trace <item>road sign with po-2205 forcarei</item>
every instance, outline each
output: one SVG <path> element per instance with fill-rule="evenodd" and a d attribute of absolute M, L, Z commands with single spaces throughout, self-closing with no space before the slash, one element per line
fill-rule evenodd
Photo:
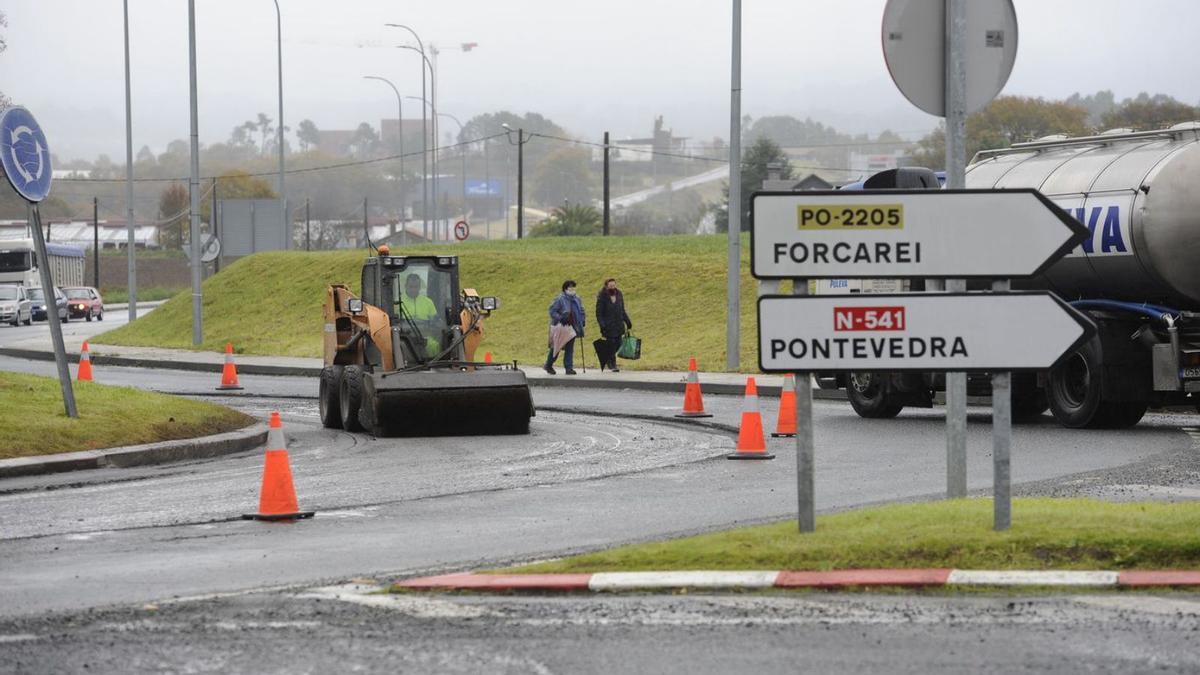
<path fill-rule="evenodd" d="M 1005 190 L 911 190 L 760 192 L 751 197 L 751 269 L 756 278 L 1020 277 L 1037 275 L 1088 237 L 1088 229 L 1034 189 Z"/>
<path fill-rule="evenodd" d="M 760 369 L 765 372 L 799 372 L 828 370 L 937 371 L 997 371 L 1047 369 L 1063 356 L 1076 350 L 1096 332 L 1092 321 L 1048 292 L 1005 292 L 1001 293 L 916 294 L 879 294 L 864 296 L 763 296 L 758 303 Z"/>

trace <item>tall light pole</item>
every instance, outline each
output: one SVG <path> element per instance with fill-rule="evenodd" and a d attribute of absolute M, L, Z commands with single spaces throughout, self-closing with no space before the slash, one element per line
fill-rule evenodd
<path fill-rule="evenodd" d="M 431 89 L 436 91 L 436 85 L 432 79 L 432 64 L 424 52 L 409 45 L 398 45 L 397 48 L 410 50 L 419 53 L 423 61 L 422 72 L 422 94 L 421 101 L 429 105 L 431 115 L 435 118 L 433 134 L 434 150 L 431 162 L 428 144 L 430 139 L 428 128 L 428 119 L 424 105 L 422 107 L 423 132 L 427 134 L 423 140 L 423 160 L 426 164 L 425 186 L 429 181 L 428 165 L 432 164 L 434 180 L 432 188 L 425 197 L 424 211 L 428 213 L 429 197 L 433 198 L 434 205 L 435 225 L 434 234 L 436 239 L 436 204 L 437 200 L 436 195 L 437 158 L 436 151 L 436 111 L 431 104 L 425 97 L 425 72 L 427 67 L 430 71 Z"/>
<path fill-rule="evenodd" d="M 129 37 L 128 0 L 123 1 L 124 16 L 125 95 L 126 139 L 126 202 L 128 279 L 127 283 L 128 299 L 128 321 L 131 323 L 136 320 L 136 259 L 135 255 L 136 229 L 134 218 L 132 130 L 131 113 L 131 94 Z"/>
<path fill-rule="evenodd" d="M 726 348 L 727 352 L 726 366 L 728 370 L 735 371 L 739 368 L 740 352 L 740 242 L 741 220 L 741 145 L 740 141 L 741 107 L 741 0 L 733 0 L 730 117 L 729 165 L 728 231 Z"/>
<path fill-rule="evenodd" d="M 402 97 L 396 86 L 389 80 L 385 78 L 377 76 L 364 76 L 364 79 L 375 80 L 386 83 L 396 94 L 398 106 L 398 128 L 400 161 L 401 213 L 400 219 L 403 227 L 405 209 L 406 195 L 404 179 L 404 161 L 403 128 Z"/>
<path fill-rule="evenodd" d="M 201 291 L 202 269 L 199 229 L 200 223 L 200 209 L 198 121 L 198 106 L 196 60 L 195 17 L 195 0 L 188 0 L 190 110 L 190 162 L 191 168 L 189 185 L 190 199 L 190 234 L 193 330 L 193 345 L 199 345 L 203 342 L 202 319 L 202 295 Z"/>
<path fill-rule="evenodd" d="M 422 111 L 422 127 L 423 131 L 422 150 L 423 174 L 422 191 L 422 209 L 423 231 L 425 239 L 429 241 L 429 225 L 428 221 L 429 199 L 429 154 L 428 150 L 429 134 L 428 119 L 423 106 Z M 410 26 L 389 23 L 384 26 L 404 29 L 410 33 L 416 41 L 418 46 L 415 50 L 422 56 L 421 72 L 422 84 L 422 101 L 427 97 L 426 88 L 426 67 L 430 66 L 429 61 L 425 53 L 423 42 L 417 33 Z M 414 49 L 406 45 L 401 48 Z"/>
<path fill-rule="evenodd" d="M 278 89 L 278 119 L 277 126 L 279 203 L 283 229 L 286 234 L 286 240 L 289 244 L 292 240 L 290 222 L 285 193 L 285 160 L 284 137 L 283 96 L 282 49 L 281 14 L 278 0 L 274 0 L 277 17 L 277 63 L 278 75 L 277 79 Z"/>

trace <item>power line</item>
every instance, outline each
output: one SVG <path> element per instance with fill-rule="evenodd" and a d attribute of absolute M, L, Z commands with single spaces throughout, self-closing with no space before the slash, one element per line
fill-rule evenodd
<path fill-rule="evenodd" d="M 500 137 L 506 135 L 502 133 L 450 145 L 434 147 L 424 150 L 369 159 L 345 162 L 327 165 L 288 170 L 283 173 L 287 175 L 339 169 L 387 162 L 422 155 L 427 153 L 453 149 Z M 59 178 L 54 182 L 81 183 L 123 183 L 125 178 Z M 148 178 L 137 178 L 132 182 L 185 182 L 190 180 L 186 177 L 152 177 Z M 271 177 L 278 176 L 278 171 L 248 172 L 237 177 Z M 200 180 L 225 179 L 233 178 L 236 176 L 214 175 L 200 176 Z"/>

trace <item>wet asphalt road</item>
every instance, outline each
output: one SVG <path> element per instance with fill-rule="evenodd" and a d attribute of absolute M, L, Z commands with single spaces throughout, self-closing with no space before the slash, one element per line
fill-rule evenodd
<path fill-rule="evenodd" d="M 164 598 L 287 585 L 312 586 L 362 576 L 385 580 L 401 575 L 557 555 L 622 543 L 786 517 L 795 512 L 794 457 L 788 440 L 769 441 L 780 459 L 770 462 L 728 462 L 719 457 L 734 446 L 729 431 L 668 421 L 678 396 L 618 390 L 534 389 L 540 412 L 528 437 L 383 439 L 321 429 L 316 419 L 314 380 L 244 376 L 245 396 L 213 398 L 260 417 L 281 409 L 302 507 L 319 510 L 314 521 L 275 526 L 233 519 L 256 506 L 261 453 L 135 469 L 113 469 L 0 481 L 0 662 L 19 672 L 223 671 L 318 672 L 353 669 L 458 672 L 534 672 L 795 670 L 984 671 L 1195 671 L 1196 595 L 1179 595 L 1132 609 L 1058 598 L 1008 606 L 1010 596 L 971 598 L 838 596 L 570 598 L 439 598 L 424 604 L 377 607 L 291 591 L 141 608 Z M 1133 431 L 1063 431 L 1050 421 L 1016 428 L 1013 471 L 1019 494 L 1085 494 L 1186 499 L 1200 496 L 1200 455 L 1187 431 L 1200 421 L 1191 415 L 1151 415 Z M 825 511 L 881 501 L 935 496 L 944 486 L 942 411 L 907 411 L 897 420 L 860 421 L 845 403 L 816 403 L 818 507 Z M 209 397 L 215 375 L 106 367 L 97 371 L 98 381 Z M 984 409 L 971 411 L 969 482 L 976 492 L 990 487 L 989 417 Z M 742 407 L 740 397 L 704 397 L 718 424 L 735 425 Z M 53 374 L 53 364 L 0 358 L 0 369 Z M 775 401 L 763 398 L 765 418 L 770 426 Z M 663 416 L 661 421 L 630 419 L 628 415 Z"/>
<path fill-rule="evenodd" d="M 151 605 L 20 621 L 0 620 L 0 655 L 7 671 L 23 673 L 230 672 L 283 673 L 380 672 L 445 673 L 861 673 L 1193 673 L 1200 669 L 1200 596 L 1179 594 L 1108 594 L 1022 597 L 1004 595 L 953 597 L 936 595 L 796 594 L 558 597 L 369 595 L 314 589 L 300 592 L 242 596 L 185 603 Z"/>

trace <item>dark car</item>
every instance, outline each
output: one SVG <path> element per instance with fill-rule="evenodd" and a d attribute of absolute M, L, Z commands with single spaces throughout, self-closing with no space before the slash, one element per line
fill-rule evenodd
<path fill-rule="evenodd" d="M 32 287 L 28 289 L 29 298 L 31 301 L 31 315 L 33 320 L 38 321 L 48 319 L 45 300 L 42 288 L 38 287 Z M 57 307 L 57 313 L 62 323 L 69 322 L 69 316 L 67 310 L 67 299 L 57 287 L 54 290 L 55 299 Z"/>
<path fill-rule="evenodd" d="M 71 318 L 84 318 L 89 322 L 94 318 L 99 321 L 103 321 L 103 303 L 100 293 L 93 287 L 62 287 L 62 292 L 66 295 L 68 314 Z"/>

